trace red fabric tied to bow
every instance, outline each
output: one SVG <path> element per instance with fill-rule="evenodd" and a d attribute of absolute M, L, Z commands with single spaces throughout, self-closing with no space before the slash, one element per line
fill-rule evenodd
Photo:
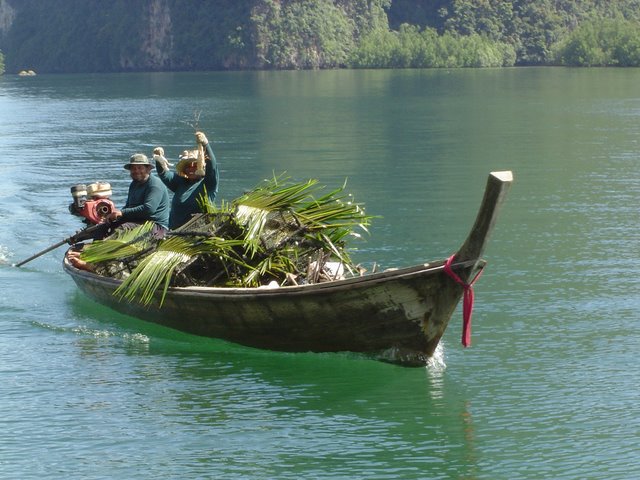
<path fill-rule="evenodd" d="M 455 258 L 455 254 L 448 258 L 444 266 L 444 271 L 457 283 L 462 286 L 464 290 L 463 299 L 463 324 L 462 337 L 461 341 L 463 346 L 467 347 L 471 345 L 471 322 L 474 299 L 474 295 L 473 286 L 484 270 L 480 269 L 470 283 L 466 283 L 452 270 L 451 266 Z"/>

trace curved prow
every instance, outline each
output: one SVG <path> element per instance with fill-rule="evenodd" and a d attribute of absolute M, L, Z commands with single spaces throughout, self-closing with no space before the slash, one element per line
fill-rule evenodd
<path fill-rule="evenodd" d="M 500 208 L 513 181 L 513 175 L 511 171 L 490 172 L 487 182 L 484 196 L 473 227 L 464 243 L 457 253 L 455 258 L 456 262 L 475 260 L 480 260 L 496 221 Z"/>

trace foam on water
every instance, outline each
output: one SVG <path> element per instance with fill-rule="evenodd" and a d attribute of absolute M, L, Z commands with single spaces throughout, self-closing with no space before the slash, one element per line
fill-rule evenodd
<path fill-rule="evenodd" d="M 8 248 L 2 245 L 0 245 L 0 264 L 7 264 L 11 262 L 9 262 L 10 252 Z"/>

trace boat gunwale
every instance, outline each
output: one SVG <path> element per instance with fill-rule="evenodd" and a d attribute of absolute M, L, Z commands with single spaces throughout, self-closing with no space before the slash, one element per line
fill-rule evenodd
<path fill-rule="evenodd" d="M 310 284 L 272 287 L 211 287 L 201 286 L 171 287 L 167 288 L 167 294 L 186 295 L 192 294 L 208 296 L 231 296 L 235 297 L 250 296 L 275 296 L 301 294 L 325 291 L 332 291 L 353 288 L 367 288 L 373 285 L 393 280 L 408 280 L 427 274 L 431 275 L 444 270 L 445 261 L 436 261 L 428 263 L 378 272 L 357 277 L 353 277 L 325 282 Z M 83 277 L 94 283 L 101 283 L 116 288 L 124 281 L 104 276 L 89 271 L 78 269 L 70 264 L 65 255 L 62 266 L 74 277 Z M 461 262 L 455 262 L 451 265 L 453 269 L 470 267 L 484 260 L 474 259 Z"/>

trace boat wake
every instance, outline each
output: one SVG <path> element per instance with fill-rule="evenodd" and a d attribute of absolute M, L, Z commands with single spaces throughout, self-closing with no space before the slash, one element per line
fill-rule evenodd
<path fill-rule="evenodd" d="M 31 323 L 37 327 L 61 333 L 70 333 L 78 336 L 98 339 L 113 338 L 123 342 L 129 345 L 148 345 L 150 342 L 150 338 L 146 335 L 139 333 L 121 333 L 110 330 L 89 328 L 85 326 L 59 326 L 35 321 Z"/>
<path fill-rule="evenodd" d="M 0 264 L 7 264 L 11 263 L 9 261 L 10 253 L 8 248 L 4 246 L 0 245 Z"/>
<path fill-rule="evenodd" d="M 438 375 L 444 372 L 446 365 L 444 357 L 444 348 L 442 342 L 439 342 L 432 356 L 428 360 L 426 366 L 427 370 L 434 375 Z"/>

